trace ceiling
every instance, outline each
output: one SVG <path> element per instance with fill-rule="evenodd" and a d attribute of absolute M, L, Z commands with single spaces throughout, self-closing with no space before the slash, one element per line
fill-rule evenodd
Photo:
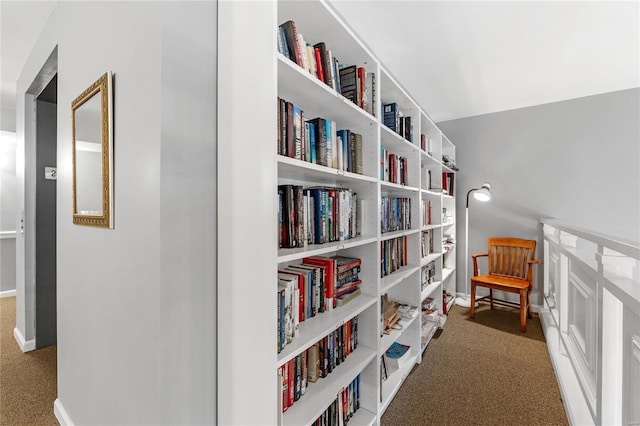
<path fill-rule="evenodd" d="M 639 1 L 614 2 L 610 1 L 414 1 L 330 0 L 335 8 L 378 56 L 387 69 L 405 88 L 436 122 L 621 90 L 640 86 Z M 15 109 L 15 84 L 28 55 L 57 3 L 53 1 L 13 1 L 1 0 L 0 5 L 1 34 L 0 43 L 0 103 L 3 108 Z"/>
<path fill-rule="evenodd" d="M 362 1 L 333 0 L 333 4 L 337 10 L 378 56 L 385 66 L 436 122 L 541 104 L 631 88 L 640 86 L 639 2 L 585 1 Z"/>
<path fill-rule="evenodd" d="M 57 3 L 56 1 L 14 1 L 0 0 L 0 106 L 4 109 L 15 110 L 16 83 L 24 64 Z"/>

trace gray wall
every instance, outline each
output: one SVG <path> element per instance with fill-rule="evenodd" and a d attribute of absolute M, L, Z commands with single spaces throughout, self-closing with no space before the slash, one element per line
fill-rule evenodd
<path fill-rule="evenodd" d="M 12 142 L 7 141 L 4 137 L 0 136 L 0 150 L 5 157 L 5 162 L 0 168 L 0 231 L 6 233 L 0 241 L 0 292 L 15 290 L 16 286 L 16 261 L 15 252 L 16 242 L 15 238 L 16 224 L 16 206 L 17 202 L 16 181 L 16 145 L 14 136 Z M 9 132 L 15 132 L 15 121 L 5 120 L 3 114 L 3 118 L 0 124 L 0 129 Z"/>
<path fill-rule="evenodd" d="M 457 164 L 459 168 L 456 197 L 458 205 L 457 239 L 459 251 L 458 270 L 462 272 L 458 281 L 458 292 L 464 292 L 464 220 L 466 191 L 487 181 L 491 183 L 493 199 L 488 204 L 470 200 L 469 230 L 469 253 L 486 252 L 486 241 L 489 236 L 510 236 L 538 239 L 537 257 L 543 258 L 538 224 L 539 218 L 552 217 L 572 225 L 627 240 L 640 241 L 640 126 L 639 122 L 640 88 L 621 91 L 532 107 L 438 123 L 443 131 L 456 146 Z M 540 286 L 542 270 L 540 266 L 536 274 Z M 534 303 L 541 303 L 540 294 L 534 294 Z"/>
<path fill-rule="evenodd" d="M 36 327 L 35 342 L 36 348 L 42 348 L 56 343 L 56 223 L 56 180 L 45 179 L 44 167 L 56 167 L 57 155 L 56 127 L 57 123 L 57 104 L 38 100 L 36 104 L 37 126 L 36 136 L 37 140 L 36 169 L 35 183 L 36 187 L 36 242 L 35 253 L 36 257 L 35 270 L 35 315 Z"/>
<path fill-rule="evenodd" d="M 216 180 L 216 54 L 217 2 L 59 2 L 29 57 L 18 82 L 18 94 L 27 89 L 54 48 L 58 46 L 58 163 L 57 204 L 58 398 L 55 409 L 75 424 L 214 424 L 216 413 L 216 298 Z M 72 221 L 70 102 L 107 70 L 114 72 L 114 230 L 74 225 Z M 19 149 L 31 142 L 24 130 L 29 119 L 19 94 L 17 128 Z"/>

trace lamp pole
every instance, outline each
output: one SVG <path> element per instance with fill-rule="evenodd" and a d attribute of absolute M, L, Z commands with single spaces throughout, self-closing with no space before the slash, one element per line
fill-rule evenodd
<path fill-rule="evenodd" d="M 465 294 L 465 298 L 456 297 L 455 304 L 462 307 L 470 308 L 471 304 L 469 292 L 469 273 L 468 275 L 469 253 L 468 243 L 469 237 L 468 221 L 469 215 L 469 196 L 475 191 L 474 197 L 480 201 L 488 201 L 490 198 L 490 183 L 485 183 L 479 188 L 473 188 L 468 191 L 466 196 L 465 217 Z"/>

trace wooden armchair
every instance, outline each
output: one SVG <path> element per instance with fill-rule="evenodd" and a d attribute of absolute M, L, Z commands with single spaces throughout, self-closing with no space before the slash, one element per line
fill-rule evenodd
<path fill-rule="evenodd" d="M 496 304 L 520 309 L 520 324 L 521 332 L 526 333 L 526 319 L 531 317 L 531 311 L 530 296 L 533 285 L 533 265 L 541 262 L 534 258 L 535 253 L 536 241 L 512 238 L 488 238 L 488 253 L 472 255 L 474 272 L 471 279 L 470 312 L 470 317 L 474 318 L 476 301 L 489 299 L 491 308 Z M 493 299 L 493 289 L 508 292 L 520 294 L 520 304 L 506 300 Z M 487 257 L 488 275 L 478 275 L 478 257 Z M 476 286 L 489 288 L 489 295 L 476 300 Z"/>

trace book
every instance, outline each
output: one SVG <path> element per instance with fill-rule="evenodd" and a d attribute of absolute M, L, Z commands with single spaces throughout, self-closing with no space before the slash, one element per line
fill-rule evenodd
<path fill-rule="evenodd" d="M 358 91 L 357 80 L 357 66 L 354 65 L 350 66 L 341 67 L 339 71 L 340 86 L 342 95 L 357 105 L 358 103 L 358 99 L 357 95 Z"/>
<path fill-rule="evenodd" d="M 320 366 L 319 345 L 320 344 L 316 343 L 307 350 L 307 378 L 309 382 L 316 382 L 320 377 Z"/>
<path fill-rule="evenodd" d="M 399 129 L 398 123 L 399 117 L 399 113 L 398 108 L 396 103 L 390 103 L 382 105 L 383 115 L 383 124 L 394 132 L 398 133 Z"/>
<path fill-rule="evenodd" d="M 325 300 L 325 305 L 330 311 L 337 306 L 337 302 L 335 298 L 336 285 L 335 282 L 335 259 L 319 256 L 311 256 L 303 258 L 303 264 L 325 267 L 325 294 L 324 292 Z"/>
<path fill-rule="evenodd" d="M 357 67 L 357 105 L 361 108 L 366 110 L 365 103 L 365 89 L 366 71 L 364 67 Z"/>
<path fill-rule="evenodd" d="M 279 26 L 285 31 L 285 37 L 288 48 L 289 53 L 288 57 L 293 61 L 300 66 L 303 66 L 302 58 L 301 53 L 299 50 L 298 35 L 296 27 L 295 22 L 291 20 L 289 20 Z"/>
<path fill-rule="evenodd" d="M 331 60 L 324 42 L 320 42 L 316 44 L 315 43 L 314 48 L 319 50 L 319 54 L 321 67 L 323 71 L 323 80 L 329 87 L 333 88 Z"/>
<path fill-rule="evenodd" d="M 303 133 L 302 129 L 303 117 L 303 113 L 299 106 L 293 105 L 292 115 L 293 121 L 293 151 L 293 155 L 289 155 L 296 159 L 301 160 L 303 159 L 302 155 L 303 149 L 302 143 Z"/>
<path fill-rule="evenodd" d="M 398 342 L 394 342 L 387 350 L 384 355 L 385 361 L 387 365 L 396 368 L 400 368 L 406 364 L 410 359 L 410 346 L 402 344 Z"/>
<path fill-rule="evenodd" d="M 324 82 L 325 75 L 324 77 L 324 71 L 322 65 L 322 59 L 320 49 L 316 47 L 314 47 L 314 54 L 316 65 L 316 74 L 317 78 L 323 82 Z"/>
<path fill-rule="evenodd" d="M 345 305 L 357 297 L 361 294 L 361 290 L 358 286 L 357 288 L 349 293 L 343 295 L 338 297 L 337 300 L 337 306 L 343 306 Z"/>
<path fill-rule="evenodd" d="M 281 25 L 279 28 L 278 35 L 278 46 L 279 52 L 289 59 L 290 59 L 288 46 L 284 29 Z"/>
<path fill-rule="evenodd" d="M 365 110 L 374 116 L 376 116 L 376 100 L 377 102 L 376 93 L 376 82 L 375 73 L 371 72 L 366 73 L 365 88 L 365 97 L 366 101 L 365 106 Z"/>

